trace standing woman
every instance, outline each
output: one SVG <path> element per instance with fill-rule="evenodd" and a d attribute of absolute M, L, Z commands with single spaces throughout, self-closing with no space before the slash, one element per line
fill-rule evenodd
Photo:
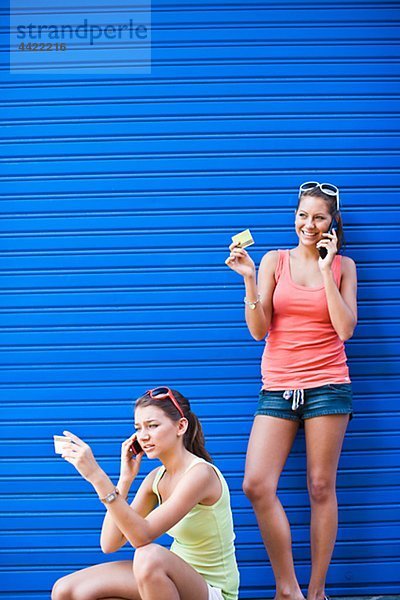
<path fill-rule="evenodd" d="M 53 587 L 52 600 L 237 600 L 239 579 L 235 556 L 233 527 L 228 487 L 220 471 L 213 465 L 205 448 L 201 425 L 185 397 L 176 390 L 160 387 L 147 392 L 136 401 L 135 410 L 136 433 L 122 444 L 120 477 L 116 487 L 97 463 L 89 446 L 71 432 L 63 432 L 73 441 L 65 443 L 62 456 L 92 485 L 107 509 L 101 535 L 101 548 L 106 553 L 115 552 L 127 542 L 136 548 L 133 563 L 129 560 L 104 563 L 75 572 L 58 580 Z M 131 504 L 126 499 L 139 469 L 144 452 L 150 458 L 158 458 L 163 464 L 149 473 L 137 491 Z M 154 543 L 157 537 L 167 532 L 174 540 L 170 550 Z M 133 443 L 141 445 L 135 450 L 139 452 L 134 459 Z"/>
<path fill-rule="evenodd" d="M 307 596 L 308 600 L 322 600 L 325 596 L 325 581 L 337 534 L 336 473 L 345 432 L 352 413 L 352 392 L 343 342 L 352 336 L 357 320 L 356 289 L 356 268 L 352 259 L 338 254 L 343 241 L 342 219 L 339 210 L 339 190 L 335 185 L 306 182 L 300 186 L 294 224 L 299 244 L 293 249 L 268 252 L 261 261 L 257 282 L 254 262 L 245 250 L 232 244 L 227 265 L 245 278 L 245 314 L 247 326 L 254 339 L 261 340 L 267 335 L 266 344 L 262 359 L 262 389 L 248 447 L 244 485 L 244 491 L 252 503 L 275 576 L 277 600 L 302 600 L 303 596 L 294 569 L 289 522 L 276 493 L 279 479 L 300 424 L 304 425 L 307 457 L 307 481 L 311 507 L 311 551 L 312 567 Z"/>

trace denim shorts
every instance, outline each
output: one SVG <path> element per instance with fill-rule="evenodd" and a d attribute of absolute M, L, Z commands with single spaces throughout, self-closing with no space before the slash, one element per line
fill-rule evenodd
<path fill-rule="evenodd" d="M 284 390 L 274 391 L 262 389 L 259 394 L 259 402 L 255 416 L 260 415 L 266 415 L 300 422 L 301 423 L 306 419 L 325 415 L 348 414 L 351 420 L 353 415 L 352 398 L 352 386 L 348 383 L 341 383 L 337 384 L 328 384 L 318 387 L 301 390 Z"/>

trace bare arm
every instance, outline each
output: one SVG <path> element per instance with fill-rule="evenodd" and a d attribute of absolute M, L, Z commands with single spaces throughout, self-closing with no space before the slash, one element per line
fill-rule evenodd
<path fill-rule="evenodd" d="M 256 309 L 252 310 L 247 306 L 245 312 L 247 325 L 251 334 L 256 340 L 260 340 L 264 339 L 268 332 L 271 323 L 273 312 L 273 294 L 276 286 L 275 273 L 279 255 L 277 251 L 269 251 L 262 259 L 258 273 L 258 292 L 260 296 L 259 310 Z M 247 284 L 246 286 L 246 295 L 247 293 Z"/>
<path fill-rule="evenodd" d="M 261 261 L 258 273 L 258 283 L 256 280 L 256 273 L 254 263 L 246 251 L 233 245 L 230 246 L 231 254 L 226 263 L 233 270 L 243 276 L 245 285 L 245 291 L 246 299 L 254 303 L 259 296 L 260 300 L 253 309 L 245 304 L 245 319 L 250 333 L 255 340 L 260 340 L 264 339 L 268 332 L 271 322 L 273 309 L 272 302 L 273 293 L 276 285 L 275 278 L 275 271 L 278 259 L 278 252 L 274 251 L 268 252 Z"/>
<path fill-rule="evenodd" d="M 336 232 L 334 229 L 331 234 L 324 234 L 324 239 L 317 244 L 317 247 L 325 247 L 327 250 L 327 256 L 323 259 L 319 259 L 318 264 L 323 277 L 329 313 L 332 324 L 340 339 L 344 342 L 352 336 L 357 322 L 357 277 L 355 264 L 353 260 L 347 257 L 342 257 L 342 269 L 340 290 L 336 284 L 331 267 L 335 256 L 337 252 L 337 239 Z"/>
<path fill-rule="evenodd" d="M 353 260 L 347 257 L 342 257 L 342 274 L 340 288 L 339 290 L 333 276 L 332 271 L 323 272 L 323 276 L 329 312 L 332 324 L 340 339 L 344 341 L 352 337 L 357 321 L 357 277 L 355 264 Z"/>
<path fill-rule="evenodd" d="M 123 498 L 127 499 L 131 486 L 139 471 L 143 453 L 134 456 L 131 450 L 132 441 L 137 437 L 135 433 L 121 444 L 121 454 L 120 475 L 117 487 Z M 116 551 L 125 544 L 127 540 L 111 517 L 107 511 L 103 522 L 100 540 L 100 544 L 103 552 L 108 553 Z M 151 498 L 152 491 L 145 488 L 144 481 L 138 491 L 133 502 L 136 502 L 139 514 L 146 516 L 153 507 L 156 500 L 155 496 Z"/>
<path fill-rule="evenodd" d="M 105 517 L 103 523 L 100 540 L 100 544 L 101 548 L 104 553 L 111 553 L 116 551 L 126 543 L 127 539 L 118 526 L 112 517 L 109 511 L 106 511 Z M 139 515 L 144 518 L 152 511 L 157 504 L 157 499 L 152 490 L 152 484 L 157 469 L 155 469 L 144 480 L 138 490 L 130 506 Z M 123 480 L 120 478 L 117 484 L 118 489 L 122 498 L 127 498 L 132 482 L 128 480 Z"/>
<path fill-rule="evenodd" d="M 142 485 L 131 507 L 126 501 L 120 493 L 112 503 L 106 504 L 107 511 L 124 538 L 134 547 L 140 547 L 151 542 L 169 529 L 179 521 L 197 504 L 208 498 L 214 493 L 216 483 L 220 489 L 220 484 L 212 467 L 200 463 L 188 471 L 177 484 L 169 498 L 145 517 L 139 512 L 146 512 L 151 506 L 154 501 L 154 494 L 151 489 L 155 471 L 148 475 Z M 82 477 L 88 480 L 102 499 L 114 490 L 114 485 L 107 475 L 100 467 L 94 457 L 90 447 L 78 437 L 67 431 L 63 433 L 73 440 L 65 444 L 62 456 L 75 467 Z M 106 551 L 110 551 L 108 546 Z"/>
<path fill-rule="evenodd" d="M 209 494 L 215 483 L 215 475 L 212 468 L 207 465 L 196 465 L 181 479 L 168 499 L 152 511 L 144 518 L 120 496 L 113 502 L 107 505 L 107 511 L 120 530 L 133 547 L 140 547 L 150 543 L 168 530 L 179 521 L 197 504 L 203 501 Z M 103 497 L 113 489 L 113 485 L 107 475 L 100 468 L 90 481 L 100 497 Z"/>

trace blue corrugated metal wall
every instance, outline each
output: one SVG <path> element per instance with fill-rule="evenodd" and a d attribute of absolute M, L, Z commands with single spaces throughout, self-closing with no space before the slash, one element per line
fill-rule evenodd
<path fill-rule="evenodd" d="M 350 425 L 339 472 L 340 533 L 329 575 L 329 590 L 334 594 L 399 593 L 399 337 L 399 89 L 398 2 L 336 2 L 300 0 L 241 4 L 229 0 L 176 3 L 153 1 L 153 64 L 151 76 L 136 77 L 16 75 L 7 71 L 6 43 L 2 42 L 1 157 L 1 388 L 2 422 L 1 456 L 0 599 L 44 600 L 57 576 L 104 559 L 97 545 L 103 510 L 91 488 L 66 464 L 53 455 L 51 436 L 68 427 L 89 441 L 105 469 L 116 478 L 120 440 L 131 433 L 131 398 L 154 384 L 165 382 L 186 392 L 204 423 L 210 451 L 227 477 L 232 493 L 242 585 L 241 598 L 264 598 L 273 594 L 272 576 L 250 506 L 241 491 L 245 451 L 259 384 L 259 361 L 263 346 L 250 340 L 242 316 L 242 287 L 239 278 L 223 265 L 231 234 L 250 226 L 256 241 L 253 254 L 258 262 L 266 250 L 295 243 L 292 227 L 296 185 L 307 179 L 334 181 L 342 190 L 349 255 L 357 261 L 360 283 L 360 322 L 354 339 L 348 345 L 357 416 Z M 309 573 L 308 512 L 305 478 L 304 440 L 300 435 L 281 481 L 281 495 L 293 527 L 294 549 L 299 579 L 304 586 Z M 131 556 L 128 547 L 114 558 Z"/>

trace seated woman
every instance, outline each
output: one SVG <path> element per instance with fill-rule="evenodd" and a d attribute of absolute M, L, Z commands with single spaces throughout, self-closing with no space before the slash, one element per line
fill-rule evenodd
<path fill-rule="evenodd" d="M 211 463 L 211 459 L 204 446 L 204 438 L 200 422 L 190 408 L 189 401 L 177 391 L 163 386 L 147 392 L 137 399 L 135 406 L 135 421 L 136 433 L 122 444 L 120 477 L 116 488 L 97 463 L 89 446 L 71 432 L 63 432 L 73 441 L 65 443 L 62 456 L 92 485 L 107 509 L 101 533 L 101 547 L 104 553 L 114 552 L 128 542 L 136 548 L 133 561 L 125 560 L 96 565 L 73 573 L 58 580 L 52 589 L 52 600 L 237 600 L 239 577 L 235 556 L 233 527 L 228 486 L 220 471 Z M 150 458 L 158 458 L 163 465 L 153 470 L 144 480 L 130 505 L 126 501 L 131 486 L 139 471 L 144 452 Z M 152 542 L 166 532 L 175 539 L 169 550 Z"/>

